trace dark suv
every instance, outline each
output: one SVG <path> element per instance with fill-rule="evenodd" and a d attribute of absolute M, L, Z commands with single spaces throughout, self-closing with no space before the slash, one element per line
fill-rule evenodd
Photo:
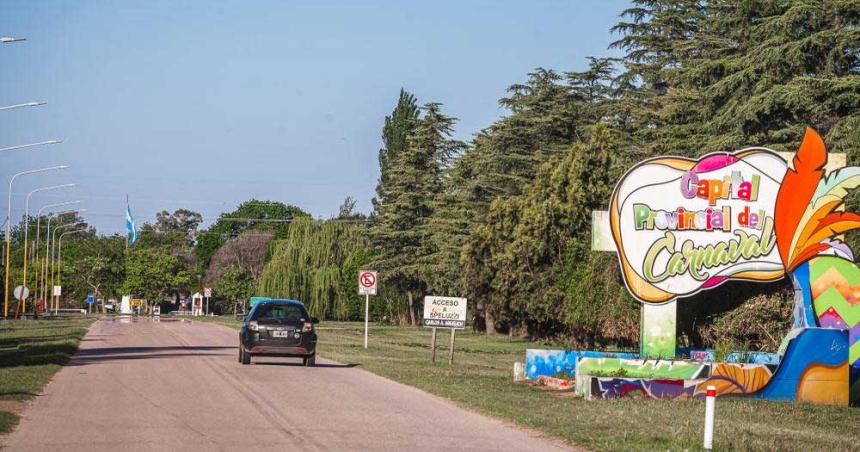
<path fill-rule="evenodd" d="M 266 356 L 297 357 L 302 359 L 305 366 L 315 366 L 315 349 L 317 338 L 314 326 L 319 321 L 309 316 L 302 302 L 291 300 L 268 299 L 255 304 L 245 319 L 239 335 L 239 361 L 244 365 L 250 364 L 252 356 Z"/>

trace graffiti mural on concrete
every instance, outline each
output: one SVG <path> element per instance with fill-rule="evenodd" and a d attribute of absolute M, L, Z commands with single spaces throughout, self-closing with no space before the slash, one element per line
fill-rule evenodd
<path fill-rule="evenodd" d="M 653 361 L 585 358 L 580 360 L 577 387 L 578 394 L 588 398 L 601 398 L 605 399 L 629 397 L 652 398 L 680 398 L 703 397 L 708 386 L 715 386 L 719 395 L 741 395 L 752 394 L 764 388 L 772 379 L 774 366 L 760 364 L 699 362 L 687 361 Z"/>
<path fill-rule="evenodd" d="M 728 353 L 723 360 L 728 363 L 742 363 L 759 364 L 778 365 L 780 360 L 779 354 L 775 353 L 756 351 L 736 351 Z M 692 360 L 712 362 L 716 361 L 715 350 L 687 350 L 686 355 Z"/>
<path fill-rule="evenodd" d="M 585 357 L 578 360 L 577 373 L 594 376 L 616 376 L 669 379 L 695 379 L 704 378 L 709 375 L 710 363 L 690 361 L 650 360 L 634 359 L 602 358 L 591 358 Z"/>
<path fill-rule="evenodd" d="M 575 376 L 577 359 L 581 357 L 588 357 L 592 358 L 603 357 L 632 358 L 638 358 L 638 353 L 620 352 L 608 352 L 590 351 L 539 349 L 526 349 L 526 376 L 530 379 L 535 379 L 541 376 L 555 376 L 559 374 L 564 374 L 571 378 Z"/>
<path fill-rule="evenodd" d="M 797 400 L 821 403 L 845 405 L 849 402 L 848 341 L 847 331 L 821 328 L 804 328 L 794 330 L 788 337 L 787 345 L 783 358 L 770 383 L 759 392 L 756 397 L 774 400 Z"/>

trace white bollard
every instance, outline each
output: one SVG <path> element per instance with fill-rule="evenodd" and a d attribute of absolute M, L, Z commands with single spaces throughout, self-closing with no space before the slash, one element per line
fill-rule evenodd
<path fill-rule="evenodd" d="M 520 381 L 524 379 L 525 379 L 524 373 L 524 367 L 523 363 L 519 362 L 515 362 L 514 365 L 513 369 L 514 377 L 514 382 Z"/>
<path fill-rule="evenodd" d="M 705 411 L 704 441 L 703 448 L 707 450 L 711 450 L 713 445 L 714 417 L 715 417 L 715 408 L 716 386 L 707 386 Z"/>

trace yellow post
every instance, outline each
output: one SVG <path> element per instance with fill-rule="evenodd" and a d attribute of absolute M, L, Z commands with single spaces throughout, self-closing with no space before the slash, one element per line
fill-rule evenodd
<path fill-rule="evenodd" d="M 27 240 L 24 240 L 24 257 L 23 264 L 24 268 L 23 273 L 23 287 L 26 288 L 27 286 L 27 261 L 28 263 L 27 255 L 28 249 L 27 245 Z M 22 304 L 20 312 L 23 314 L 26 313 L 26 298 L 20 301 Z"/>
<path fill-rule="evenodd" d="M 7 224 L 6 232 L 5 237 L 6 241 L 5 264 L 5 279 L 4 302 L 4 318 L 8 318 L 9 284 L 10 253 L 11 244 L 10 241 L 9 225 Z M 11 217 L 7 221 L 11 222 Z"/>
<path fill-rule="evenodd" d="M 38 245 L 37 247 L 34 242 L 34 271 L 36 271 L 36 275 L 34 287 L 34 312 L 37 312 L 39 308 L 37 301 L 38 299 L 38 291 L 40 275 L 40 263 L 38 258 L 39 254 Z M 26 285 L 26 279 L 25 282 Z"/>

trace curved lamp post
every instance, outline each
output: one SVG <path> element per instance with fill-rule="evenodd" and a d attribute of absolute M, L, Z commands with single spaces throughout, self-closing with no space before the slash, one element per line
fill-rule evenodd
<path fill-rule="evenodd" d="M 58 144 L 62 143 L 62 140 L 50 140 L 46 141 L 13 146 L 10 147 L 0 148 L 0 152 L 3 152 L 16 150 L 44 145 L 49 145 Z"/>
<path fill-rule="evenodd" d="M 61 284 L 61 271 L 62 259 L 61 255 L 62 251 L 62 239 L 65 235 L 86 232 L 90 229 L 86 227 L 78 229 L 66 231 L 60 234 L 58 241 L 57 266 L 57 283 Z M 57 301 L 55 307 L 55 315 L 60 303 L 61 296 L 57 296 Z M 85 224 L 85 222 L 81 222 L 77 224 Z"/>
<path fill-rule="evenodd" d="M 23 276 L 23 286 L 27 287 L 28 254 L 28 242 L 29 220 L 29 202 L 32 195 L 39 192 L 59 189 L 64 188 L 74 187 L 74 183 L 65 184 L 38 188 L 31 191 L 28 194 L 25 201 L 24 226 L 24 239 L 23 262 L 24 267 Z M 26 308 L 21 311 L 26 312 Z"/>
<path fill-rule="evenodd" d="M 42 289 L 42 300 L 46 300 L 49 294 L 49 290 L 47 286 L 49 274 L 48 275 L 49 268 L 53 269 L 53 243 L 51 240 L 52 233 L 50 227 L 50 223 L 53 217 L 49 217 L 46 232 L 46 249 L 43 268 Z M 86 209 L 79 209 L 77 210 L 69 210 L 56 213 L 57 216 L 69 213 L 78 212 L 78 213 L 88 210 Z M 56 230 L 66 226 L 71 226 L 75 224 L 69 224 L 67 225 L 60 225 L 55 228 L 53 236 L 56 236 Z M 49 262 L 49 254 L 51 258 L 51 262 Z"/>
<path fill-rule="evenodd" d="M 7 219 L 9 220 L 6 225 L 5 244 L 6 242 L 5 262 L 6 266 L 5 268 L 4 313 L 4 317 L 8 317 L 9 287 L 9 277 L 11 244 L 10 237 L 11 215 L 11 202 L 13 182 L 17 177 L 25 175 L 69 168 L 69 165 L 59 165 L 57 166 L 42 168 L 20 172 L 12 176 L 9 182 L 9 187 L 7 205 Z"/>
<path fill-rule="evenodd" d="M 51 246 L 51 290 L 52 304 L 54 299 L 53 288 L 56 284 L 57 272 L 59 271 L 57 255 L 55 247 L 57 243 L 57 231 L 63 228 L 66 228 L 78 226 L 86 224 L 86 221 L 76 221 L 78 222 L 60 225 L 55 228 L 53 232 L 53 236 Z M 55 314 L 59 304 L 59 297 L 56 298 Z"/>
<path fill-rule="evenodd" d="M 36 239 L 34 242 L 34 247 L 35 253 L 34 260 L 38 266 L 39 262 L 39 254 L 40 238 L 41 234 L 40 229 L 42 212 L 48 209 L 76 204 L 80 204 L 81 200 L 77 200 L 71 201 L 45 205 L 39 209 L 37 215 L 37 232 Z M 41 275 L 41 270 L 36 278 L 37 294 L 41 294 L 40 288 L 38 283 Z"/>
<path fill-rule="evenodd" d="M 33 107 L 37 106 L 46 105 L 48 102 L 40 101 L 36 101 L 32 102 L 28 102 L 24 103 L 5 106 L 0 106 L 0 111 L 26 107 Z"/>

